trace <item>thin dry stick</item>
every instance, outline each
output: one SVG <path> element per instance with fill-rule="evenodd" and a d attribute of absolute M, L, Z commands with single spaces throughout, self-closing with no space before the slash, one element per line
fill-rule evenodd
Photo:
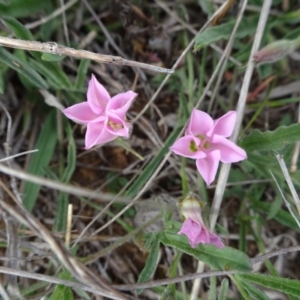
<path fill-rule="evenodd" d="M 163 68 L 156 66 L 152 65 L 129 60 L 123 58 L 118 56 L 105 55 L 91 52 L 83 50 L 78 50 L 61 45 L 54 42 L 47 42 L 43 43 L 34 41 L 28 41 L 4 37 L 0 36 L 0 45 L 5 47 L 21 49 L 30 51 L 34 51 L 53 54 L 63 56 L 68 56 L 80 59 L 86 59 L 96 61 L 102 63 L 106 63 L 119 65 L 124 66 L 124 65 L 134 67 L 145 69 L 151 71 L 172 74 L 174 70 Z"/>
<path fill-rule="evenodd" d="M 86 189 L 77 187 L 72 185 L 62 183 L 52 180 L 32 175 L 23 171 L 10 168 L 0 163 L 0 171 L 8 175 L 13 176 L 20 179 L 41 185 L 63 192 L 78 196 L 89 197 L 93 199 L 98 199 L 107 202 L 113 200 L 123 203 L 128 203 L 131 199 L 124 197 L 107 194 Z"/>
<path fill-rule="evenodd" d="M 6 229 L 7 242 L 6 255 L 9 257 L 13 257 L 18 256 L 19 246 L 19 241 L 20 243 L 19 236 L 17 230 L 17 226 L 16 222 L 9 217 L 4 211 L 2 214 L 5 223 Z M 5 152 L 6 156 L 10 156 L 11 146 L 11 134 L 12 120 L 11 116 L 2 102 L 0 104 L 6 115 L 7 119 L 7 125 L 6 140 L 4 144 Z M 10 296 L 15 297 L 21 297 L 17 280 L 18 279 L 14 277 L 10 276 L 7 279 L 7 289 L 9 292 Z M 15 198 L 18 205 L 23 202 L 18 191 L 17 186 L 16 179 L 11 175 L 10 182 L 14 195 L 14 200 Z M 19 261 L 9 261 L 8 266 L 14 269 L 19 269 Z M 8 167 L 11 168 L 11 162 L 10 159 L 7 163 Z"/>
<path fill-rule="evenodd" d="M 206 278 L 214 276 L 225 276 L 227 275 L 248 273 L 250 272 L 230 271 L 209 271 L 211 272 L 199 273 L 189 274 L 182 276 L 178 276 L 174 278 L 163 279 L 159 280 L 152 281 L 139 284 L 118 285 L 112 286 L 120 290 L 133 290 L 151 288 L 159 286 L 173 284 L 195 279 L 200 278 Z M 273 251 L 256 257 L 249 260 L 252 267 L 255 264 L 271 258 L 275 256 L 293 252 L 300 251 L 300 245 Z"/>
<path fill-rule="evenodd" d="M 198 32 L 190 25 L 184 21 L 174 12 L 170 9 L 168 7 L 165 3 L 159 0 L 155 0 L 156 4 L 158 5 L 168 13 L 172 18 L 173 19 L 177 20 L 183 27 L 189 30 L 192 34 L 197 35 Z M 216 45 L 214 44 L 210 44 L 209 46 L 216 51 L 221 54 L 223 54 L 223 50 Z M 238 66 L 241 67 L 242 65 L 239 61 L 234 58 L 230 56 L 229 55 L 229 60 L 231 61 Z M 228 3 L 229 1 L 225 2 Z"/>
<path fill-rule="evenodd" d="M 231 141 L 236 142 L 241 126 L 249 87 L 253 71 L 255 65 L 253 61 L 253 54 L 257 52 L 261 41 L 262 37 L 269 13 L 272 0 L 265 0 L 261 12 L 260 17 L 257 28 L 255 37 L 246 70 L 245 74 L 237 107 L 237 118 Z M 228 177 L 229 172 L 230 170 L 231 164 L 222 164 L 214 197 L 212 207 L 213 211 L 218 212 L 220 208 Z M 218 213 L 211 215 L 210 223 L 210 227 L 214 229 L 218 215 Z"/>
<path fill-rule="evenodd" d="M 0 206 L 3 211 L 11 216 L 29 228 L 38 236 L 46 242 L 51 248 L 54 253 L 64 266 L 75 278 L 89 286 L 99 292 L 104 296 L 114 299 L 127 299 L 127 298 L 115 290 L 101 278 L 95 274 L 67 251 L 64 246 L 60 244 L 51 232 L 37 219 L 27 211 L 18 207 L 15 207 L 7 203 L 0 199 Z"/>
<path fill-rule="evenodd" d="M 62 11 L 62 15 L 63 25 L 64 33 L 66 40 L 68 48 L 70 45 L 69 34 L 67 24 L 66 18 L 65 11 Z M 60 3 L 61 7 L 64 7 L 64 0 L 60 0 Z"/>
<path fill-rule="evenodd" d="M 29 154 L 36 152 L 38 152 L 38 149 L 33 149 L 35 150 L 30 150 L 15 154 L 8 157 L 7 157 L 0 159 L 0 163 L 4 162 L 5 161 L 13 159 L 17 157 Z"/>
<path fill-rule="evenodd" d="M 196 105 L 197 108 L 203 100 L 207 93 L 218 72 L 220 72 L 220 76 L 222 74 L 227 63 L 227 59 L 231 51 L 236 32 L 238 28 L 244 14 L 245 9 L 247 5 L 247 0 L 243 0 L 242 6 L 237 19 L 229 40 L 225 49 L 218 63 L 216 68 L 207 85 L 204 90 L 202 95 Z M 193 286 L 190 298 L 192 300 L 197 299 L 198 297 L 199 292 L 201 284 L 201 279 L 196 279 L 194 283 L 193 282 Z M 197 268 L 197 272 L 203 272 L 204 268 L 204 263 L 200 261 L 199 260 Z M 218 213 L 219 209 L 218 209 L 216 214 L 212 214 L 214 215 L 218 215 Z M 215 211 L 213 207 L 212 205 L 212 211 Z M 223 67 L 222 69 L 222 65 L 223 63 Z"/>
<path fill-rule="evenodd" d="M 40 281 L 48 282 L 54 284 L 58 284 L 71 287 L 72 288 L 81 289 L 92 293 L 98 295 L 104 296 L 102 292 L 100 292 L 97 290 L 89 287 L 83 284 L 67 280 L 65 280 L 55 277 L 42 274 L 38 273 L 34 273 L 26 271 L 16 270 L 8 268 L 2 267 L 0 265 L 0 273 L 2 274 L 6 274 L 16 276 L 33 279 Z"/>
<path fill-rule="evenodd" d="M 119 290 L 133 290 L 151 288 L 166 285 L 178 283 L 191 280 L 198 278 L 208 278 L 212 276 L 225 276 L 238 273 L 243 273 L 238 271 L 210 271 L 210 272 L 191 274 L 189 274 L 172 278 L 157 280 L 140 284 L 118 285 L 112 286 Z M 33 273 L 25 271 L 15 270 L 3 267 L 0 267 L 0 273 L 23 277 L 48 282 L 54 284 L 59 284 L 92 292 L 93 293 L 103 295 L 97 291 L 82 284 L 71 281 L 65 280 L 55 277 L 42 274 Z M 265 260 L 276 256 L 293 252 L 300 251 L 300 245 L 273 251 L 250 259 L 250 263 L 252 266 Z"/>
<path fill-rule="evenodd" d="M 297 169 L 297 165 L 300 149 L 300 141 L 296 142 L 293 153 L 293 156 L 292 156 L 290 169 L 291 173 L 296 173 Z M 298 110 L 298 123 L 300 123 L 300 105 L 299 103 Z"/>
<path fill-rule="evenodd" d="M 277 159 L 283 173 L 286 181 L 288 185 L 294 200 L 299 216 L 300 214 L 300 200 L 293 184 L 284 161 L 281 155 L 277 153 L 276 155 L 275 155 Z M 299 224 L 298 226 L 300 228 Z M 297 223 L 298 224 L 298 221 Z"/>
<path fill-rule="evenodd" d="M 73 206 L 74 205 L 70 204 L 68 206 L 67 219 L 66 234 L 65 239 L 65 243 L 68 248 L 70 247 L 71 234 L 72 222 Z"/>
<path fill-rule="evenodd" d="M 77 0 L 71 0 L 63 6 L 62 6 L 49 15 L 40 19 L 40 20 L 30 23 L 25 25 L 26 28 L 31 29 L 41 25 L 48 22 L 49 21 L 58 16 L 64 12 L 76 3 L 79 1 Z"/>
<path fill-rule="evenodd" d="M 279 185 L 278 182 L 273 174 L 271 170 L 269 170 L 273 179 L 274 180 L 279 191 L 285 203 L 285 204 L 291 215 L 297 224 L 300 230 L 300 223 L 298 219 L 294 213 L 289 202 L 285 197 L 282 191 L 282 190 Z M 300 209 L 298 207 L 296 208 Z M 299 209 L 298 211 L 299 214 Z"/>

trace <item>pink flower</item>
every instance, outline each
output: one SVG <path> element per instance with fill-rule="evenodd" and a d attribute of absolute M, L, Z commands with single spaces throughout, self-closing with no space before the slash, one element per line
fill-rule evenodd
<path fill-rule="evenodd" d="M 199 243 L 204 244 L 211 244 L 219 248 L 223 248 L 224 245 L 221 239 L 215 234 L 209 231 L 206 227 L 202 219 L 201 212 L 201 206 L 200 202 L 193 197 L 188 197 L 183 200 L 183 202 L 179 204 L 181 210 L 181 214 L 186 218 L 178 234 L 183 234 L 187 236 L 191 247 L 195 248 Z"/>
<path fill-rule="evenodd" d="M 195 159 L 197 168 L 207 185 L 209 185 L 214 181 L 220 161 L 224 163 L 228 163 L 237 162 L 246 159 L 247 155 L 245 151 L 226 138 L 231 135 L 236 121 L 236 111 L 230 111 L 215 121 L 206 113 L 199 110 L 193 109 L 190 121 L 186 130 L 185 136 L 177 140 L 170 149 L 175 153 L 182 156 Z"/>
<path fill-rule="evenodd" d="M 132 91 L 126 91 L 128 92 L 118 94 L 111 98 L 107 91 L 97 80 L 93 74 L 89 84 L 87 94 L 87 101 L 69 107 L 62 111 L 66 116 L 76 122 L 87 125 L 87 130 L 85 138 L 85 147 L 88 149 L 96 145 L 103 144 L 113 140 L 118 137 L 129 137 L 131 124 L 126 119 L 126 114 L 133 100 L 138 95 Z"/>

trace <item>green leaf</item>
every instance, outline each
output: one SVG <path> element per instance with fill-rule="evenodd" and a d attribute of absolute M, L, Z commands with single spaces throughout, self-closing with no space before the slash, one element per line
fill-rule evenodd
<path fill-rule="evenodd" d="M 35 175 L 40 176 L 44 176 L 44 168 L 46 168 L 51 160 L 57 140 L 56 125 L 56 111 L 52 109 L 47 117 L 40 133 L 38 139 L 34 148 L 40 150 L 36 153 L 32 154 L 32 158 L 29 165 L 28 172 Z M 25 207 L 28 211 L 31 211 L 35 204 L 41 186 L 33 183 L 27 182 L 26 181 L 23 192 L 24 196 L 23 203 Z"/>
<path fill-rule="evenodd" d="M 219 292 L 218 296 L 218 300 L 226 300 L 226 296 L 229 284 L 229 282 L 227 278 L 224 278 L 221 283 L 220 291 Z"/>
<path fill-rule="evenodd" d="M 76 89 L 80 89 L 83 88 L 84 84 L 84 80 L 89 66 L 91 62 L 90 60 L 81 60 L 78 70 L 78 71 L 75 83 L 75 87 Z"/>
<path fill-rule="evenodd" d="M 248 282 L 242 279 L 240 279 L 241 283 L 243 286 L 243 287 L 251 298 L 251 299 L 256 300 L 269 300 L 271 299 L 260 290 L 256 287 Z M 236 275 L 236 278 L 240 276 Z"/>
<path fill-rule="evenodd" d="M 300 134 L 300 123 L 287 126 L 283 126 L 279 127 L 274 131 L 270 131 L 262 132 L 258 130 L 253 131 L 239 142 L 239 146 L 247 151 L 264 150 L 278 150 L 289 144 L 295 143 L 299 140 Z"/>
<path fill-rule="evenodd" d="M 64 124 L 68 140 L 68 148 L 67 165 L 64 171 L 64 173 L 62 177 L 62 181 L 66 183 L 70 180 L 75 170 L 76 166 L 76 147 L 75 140 L 74 140 L 72 128 L 69 122 L 65 122 Z"/>
<path fill-rule="evenodd" d="M 4 94 L 5 85 L 4 82 L 3 73 L 1 69 L 0 70 L 0 94 Z"/>
<path fill-rule="evenodd" d="M 68 77 L 61 68 L 59 64 L 54 62 L 43 62 L 41 63 L 33 59 L 30 59 L 29 62 L 32 67 L 37 70 L 46 77 L 49 83 L 53 88 L 62 89 L 69 89 L 72 85 L 70 82 Z"/>
<path fill-rule="evenodd" d="M 0 61 L 16 71 L 20 74 L 24 75 L 35 87 L 44 89 L 48 89 L 49 87 L 46 81 L 41 77 L 37 71 L 26 63 L 21 60 L 14 55 L 12 54 L 2 47 L 0 47 Z"/>
<path fill-rule="evenodd" d="M 208 300 L 215 300 L 217 296 L 217 288 L 216 284 L 217 286 L 216 276 L 211 276 L 210 279 L 209 293 Z"/>
<path fill-rule="evenodd" d="M 221 40 L 228 40 L 236 23 L 236 19 L 227 23 L 209 28 L 202 32 L 196 35 L 195 42 L 194 51 L 198 51 L 203 47 Z M 255 32 L 257 24 L 257 17 L 245 18 L 241 22 L 235 36 L 237 38 L 242 38 L 249 35 L 253 34 Z"/>
<path fill-rule="evenodd" d="M 66 56 L 59 55 L 48 53 L 43 53 L 41 57 L 42 60 L 50 62 L 57 62 L 62 61 L 65 57 Z"/>
<path fill-rule="evenodd" d="M 68 140 L 69 141 L 68 148 L 67 165 L 62 176 L 61 182 L 68 183 L 72 176 L 74 172 L 76 165 L 76 147 L 71 126 L 68 121 L 64 123 L 66 131 Z M 61 192 L 58 197 L 58 203 L 57 212 L 55 216 L 54 226 L 54 230 L 60 232 L 66 230 L 68 203 L 69 195 Z"/>
<path fill-rule="evenodd" d="M 250 274 L 239 274 L 239 278 L 240 277 L 245 280 L 255 283 L 262 286 L 282 292 L 292 296 L 299 296 L 300 294 L 300 281 L 291 279 L 284 278 L 276 276 L 265 275 L 261 274 L 254 274 L 248 273 Z"/>
<path fill-rule="evenodd" d="M 19 18 L 17 17 L 25 17 L 30 16 L 30 17 L 39 12 L 45 9 L 50 6 L 50 1 L 32 0 L 11 0 L 6 2 L 8 3 L 6 4 L 1 4 L 0 2 L 0 16 L 3 17 L 7 17 L 7 16 Z"/>
<path fill-rule="evenodd" d="M 193 256 L 197 259 L 211 266 L 212 268 L 224 270 L 232 270 L 247 271 L 251 270 L 251 267 L 249 259 L 246 254 L 238 250 L 228 247 L 220 249 L 212 245 L 207 245 L 199 244 L 196 248 L 192 248 L 189 243 L 186 236 L 177 234 L 180 228 L 180 224 L 175 222 L 168 222 L 166 226 L 165 232 L 161 233 L 160 238 L 161 242 L 166 246 L 174 247 L 185 253 Z"/>
<path fill-rule="evenodd" d="M 52 294 L 49 299 L 50 300 L 74 300 L 73 292 L 72 291 L 70 287 L 62 285 L 56 285 L 56 286 Z M 64 271 L 58 276 L 62 279 L 67 280 L 71 280 L 72 278 L 69 273 L 70 272 Z"/>
<path fill-rule="evenodd" d="M 299 228 L 297 224 L 291 215 L 287 212 L 281 209 L 280 209 L 274 217 L 274 219 L 283 225 L 293 229 L 299 231 Z M 253 209 L 257 211 L 260 210 L 264 211 L 262 212 L 267 212 L 271 210 L 271 208 L 272 204 L 267 203 L 259 201 L 255 201 L 252 206 Z"/>
<path fill-rule="evenodd" d="M 32 34 L 29 29 L 27 29 L 24 25 L 14 18 L 8 17 L 2 17 L 2 21 L 5 26 L 7 27 L 14 33 L 17 38 L 25 40 L 34 40 L 34 38 Z"/>
<path fill-rule="evenodd" d="M 178 127 L 174 129 L 174 130 L 169 136 L 167 140 L 165 141 L 164 145 L 153 159 L 145 168 L 139 176 L 132 185 L 126 192 L 126 196 L 130 198 L 136 196 L 137 194 L 141 189 L 148 181 L 152 175 L 156 170 L 166 154 L 169 150 L 169 148 L 175 141 L 182 128 Z"/>
<path fill-rule="evenodd" d="M 160 243 L 159 237 L 156 235 L 153 242 L 152 246 L 148 255 L 146 263 L 143 269 L 140 274 L 138 279 L 138 283 L 146 282 L 147 281 L 151 279 L 157 267 L 159 261 L 158 260 L 159 257 Z"/>
<path fill-rule="evenodd" d="M 280 194 L 278 192 L 275 197 L 273 202 L 272 203 L 271 207 L 270 205 L 270 210 L 268 211 L 267 218 L 269 220 L 274 218 L 280 210 L 283 202 L 283 200 Z"/>

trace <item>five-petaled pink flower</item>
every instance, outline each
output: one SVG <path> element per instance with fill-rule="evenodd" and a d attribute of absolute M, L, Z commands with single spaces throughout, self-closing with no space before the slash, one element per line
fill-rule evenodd
<path fill-rule="evenodd" d="M 199 110 L 193 109 L 190 121 L 186 130 L 185 136 L 177 140 L 170 149 L 175 153 L 182 156 L 195 159 L 197 168 L 207 185 L 209 185 L 214 181 L 220 161 L 226 163 L 238 162 L 247 158 L 246 152 L 231 141 L 226 138 L 231 135 L 235 125 L 236 119 L 236 111 L 230 111 L 218 119 L 214 120 L 206 113 Z"/>
<path fill-rule="evenodd" d="M 89 84 L 87 94 L 87 101 L 69 107 L 62 111 L 66 116 L 76 122 L 87 125 L 87 130 L 85 138 L 85 147 L 88 149 L 96 145 L 103 144 L 113 140 L 119 136 L 128 138 L 130 133 L 130 123 L 126 119 L 126 114 L 133 100 L 138 95 L 132 91 L 126 91 L 128 92 L 118 94 L 111 98 L 107 91 L 97 80 L 93 74 Z"/>
<path fill-rule="evenodd" d="M 218 236 L 207 229 L 203 221 L 201 214 L 201 203 L 195 198 L 189 196 L 183 200 L 179 205 L 181 213 L 184 216 L 185 220 L 178 234 L 182 234 L 186 235 L 191 246 L 191 247 L 195 248 L 199 244 L 211 244 L 219 248 L 223 248 L 224 246 L 223 242 Z"/>

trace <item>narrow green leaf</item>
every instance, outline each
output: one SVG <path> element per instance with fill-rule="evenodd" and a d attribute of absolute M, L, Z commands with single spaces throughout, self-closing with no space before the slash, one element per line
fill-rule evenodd
<path fill-rule="evenodd" d="M 41 57 L 42 60 L 50 62 L 57 62 L 62 61 L 65 57 L 66 56 L 59 55 L 48 53 L 43 53 Z"/>
<path fill-rule="evenodd" d="M 274 219 L 283 225 L 293 229 L 299 231 L 299 228 L 297 224 L 289 212 L 283 211 L 285 210 L 280 209 L 274 217 Z M 259 201 L 255 201 L 252 206 L 253 209 L 257 211 L 260 210 L 264 211 L 262 212 L 267 212 L 271 210 L 271 208 L 272 204 L 267 203 Z"/>
<path fill-rule="evenodd" d="M 293 296 L 299 296 L 300 294 L 300 281 L 291 279 L 284 278 L 276 276 L 273 276 L 261 274 L 256 274 L 251 273 L 247 274 L 238 274 L 241 278 L 265 287 L 279 291 L 287 294 Z"/>
<path fill-rule="evenodd" d="M 81 60 L 79 66 L 75 83 L 75 87 L 76 89 L 80 89 L 83 88 L 84 84 L 84 80 L 89 66 L 91 62 L 90 60 Z"/>
<path fill-rule="evenodd" d="M 251 298 L 251 299 L 256 300 L 269 300 L 271 299 L 260 290 L 252 284 L 242 279 L 241 280 L 243 287 Z M 235 276 L 238 277 L 238 275 Z"/>
<path fill-rule="evenodd" d="M 17 17 L 22 17 L 33 16 L 33 15 L 50 6 L 50 1 L 32 0 L 9 0 L 11 1 L 7 1 L 6 0 L 7 4 L 1 4 L 0 2 L 0 16 L 3 17 L 8 17 L 6 16 L 14 17 L 19 18 Z"/>
<path fill-rule="evenodd" d="M 210 278 L 209 295 L 208 300 L 216 300 L 217 294 L 217 290 L 216 283 L 217 285 L 216 276 L 211 276 Z"/>
<path fill-rule="evenodd" d="M 160 240 L 157 235 L 156 235 L 153 241 L 153 243 L 147 258 L 146 264 L 145 265 L 139 276 L 138 280 L 138 284 L 139 283 L 145 282 L 151 279 L 157 267 L 158 263 L 159 254 L 160 246 Z"/>
<path fill-rule="evenodd" d="M 176 277 L 179 263 L 182 256 L 182 252 L 180 251 L 176 251 L 177 253 L 171 264 L 170 268 L 169 269 L 169 278 L 173 278 Z M 160 300 L 177 299 L 176 294 L 176 285 L 174 284 L 169 284 L 165 289 L 160 298 Z M 185 287 L 184 289 L 183 287 L 183 292 L 186 293 Z"/>
<path fill-rule="evenodd" d="M 215 42 L 222 40 L 228 40 L 236 23 L 236 19 L 227 23 L 209 28 L 202 32 L 196 35 L 195 42 L 194 51 L 198 51 L 203 47 Z M 257 23 L 257 17 L 245 18 L 241 22 L 239 27 L 235 36 L 237 38 L 242 38 L 249 35 L 254 33 L 256 29 Z"/>
<path fill-rule="evenodd" d="M 220 291 L 219 292 L 218 296 L 218 300 L 226 300 L 226 296 L 229 284 L 229 282 L 227 278 L 224 278 L 221 283 Z"/>
<path fill-rule="evenodd" d="M 69 122 L 65 122 L 64 124 L 68 140 L 68 150 L 67 161 L 67 165 L 64 171 L 63 178 L 62 176 L 62 181 L 66 183 L 70 180 L 75 170 L 76 166 L 76 147 L 75 140 L 74 140 L 72 128 Z"/>
<path fill-rule="evenodd" d="M 34 90 L 36 89 L 36 85 L 26 76 L 19 72 L 17 73 L 20 80 L 24 87 L 28 90 Z M 14 53 L 14 56 L 21 60 L 24 64 L 28 65 L 28 52 L 24 50 L 19 49 L 15 49 L 13 55 Z"/>
<path fill-rule="evenodd" d="M 3 24 L 7 27 L 14 33 L 17 38 L 25 40 L 34 40 L 33 36 L 29 29 L 27 29 L 24 25 L 14 18 L 8 17 L 1 17 Z"/>
<path fill-rule="evenodd" d="M 33 59 L 29 60 L 30 65 L 44 76 L 52 87 L 54 88 L 61 89 L 67 89 L 71 88 L 72 85 L 68 77 L 64 72 L 59 64 L 55 62 L 39 62 Z"/>
<path fill-rule="evenodd" d="M 278 150 L 289 144 L 295 143 L 299 140 L 300 134 L 300 124 L 299 123 L 288 126 L 283 126 L 279 127 L 274 131 L 270 131 L 262 132 L 258 130 L 253 131 L 239 142 L 239 146 L 247 151 L 264 150 Z"/>
<path fill-rule="evenodd" d="M 3 73 L 1 69 L 0 70 L 0 94 L 4 94 L 4 88 L 5 90 L 4 84 L 5 86 L 4 82 Z"/>
<path fill-rule="evenodd" d="M 277 215 L 280 210 L 282 206 L 283 200 L 280 194 L 278 192 L 275 197 L 273 202 L 272 200 L 272 205 L 270 206 L 270 210 L 268 211 L 267 218 L 268 220 L 272 219 Z"/>
<path fill-rule="evenodd" d="M 68 183 L 72 176 L 76 166 L 76 147 L 73 135 L 72 129 L 68 120 L 65 124 L 65 129 L 67 134 L 68 142 L 69 140 L 68 148 L 67 165 L 62 176 L 61 182 Z M 55 216 L 54 230 L 58 232 L 65 231 L 66 229 L 67 217 L 68 203 L 69 195 L 61 192 L 58 197 L 58 201 L 57 212 Z"/>
<path fill-rule="evenodd" d="M 37 153 L 32 154 L 32 158 L 29 165 L 28 172 L 35 175 L 42 176 L 44 173 L 44 168 L 47 167 L 52 158 L 55 146 L 57 142 L 56 123 L 56 111 L 52 110 L 48 115 L 43 126 L 36 143 L 35 148 L 39 150 Z M 27 210 L 31 211 L 34 206 L 40 189 L 40 185 L 34 184 L 26 181 L 23 192 L 24 196 L 23 203 Z"/>
<path fill-rule="evenodd" d="M 171 246 L 176 248 L 185 253 L 193 256 L 197 259 L 209 265 L 213 268 L 224 270 L 230 270 L 249 271 L 251 268 L 249 259 L 246 254 L 238 250 L 228 247 L 220 249 L 212 245 L 205 245 L 199 244 L 196 248 L 192 248 L 188 242 L 187 237 L 183 235 L 179 235 L 178 232 L 180 228 L 180 224 L 175 222 L 168 222 L 166 226 L 165 232 L 161 234 L 160 238 L 162 243 L 166 246 Z"/>
<path fill-rule="evenodd" d="M 169 148 L 175 141 L 182 128 L 178 127 L 174 129 L 174 130 L 169 136 L 167 140 L 165 141 L 164 145 L 153 159 L 145 168 L 129 189 L 127 190 L 126 195 L 128 197 L 134 197 L 141 189 L 144 186 L 155 171 L 166 154 L 169 150 Z"/>
<path fill-rule="evenodd" d="M 36 87 L 44 89 L 48 89 L 49 88 L 47 82 L 41 77 L 37 71 L 26 63 L 22 61 L 14 55 L 12 54 L 2 47 L 0 47 L 0 61 L 2 62 L 19 73 L 23 75 Z"/>
<path fill-rule="evenodd" d="M 62 285 L 56 285 L 56 286 L 52 294 L 49 299 L 50 300 L 74 300 L 73 292 L 72 291 L 70 287 Z M 71 280 L 72 278 L 69 273 L 70 272 L 64 271 L 58 276 L 62 279 L 67 280 Z"/>

